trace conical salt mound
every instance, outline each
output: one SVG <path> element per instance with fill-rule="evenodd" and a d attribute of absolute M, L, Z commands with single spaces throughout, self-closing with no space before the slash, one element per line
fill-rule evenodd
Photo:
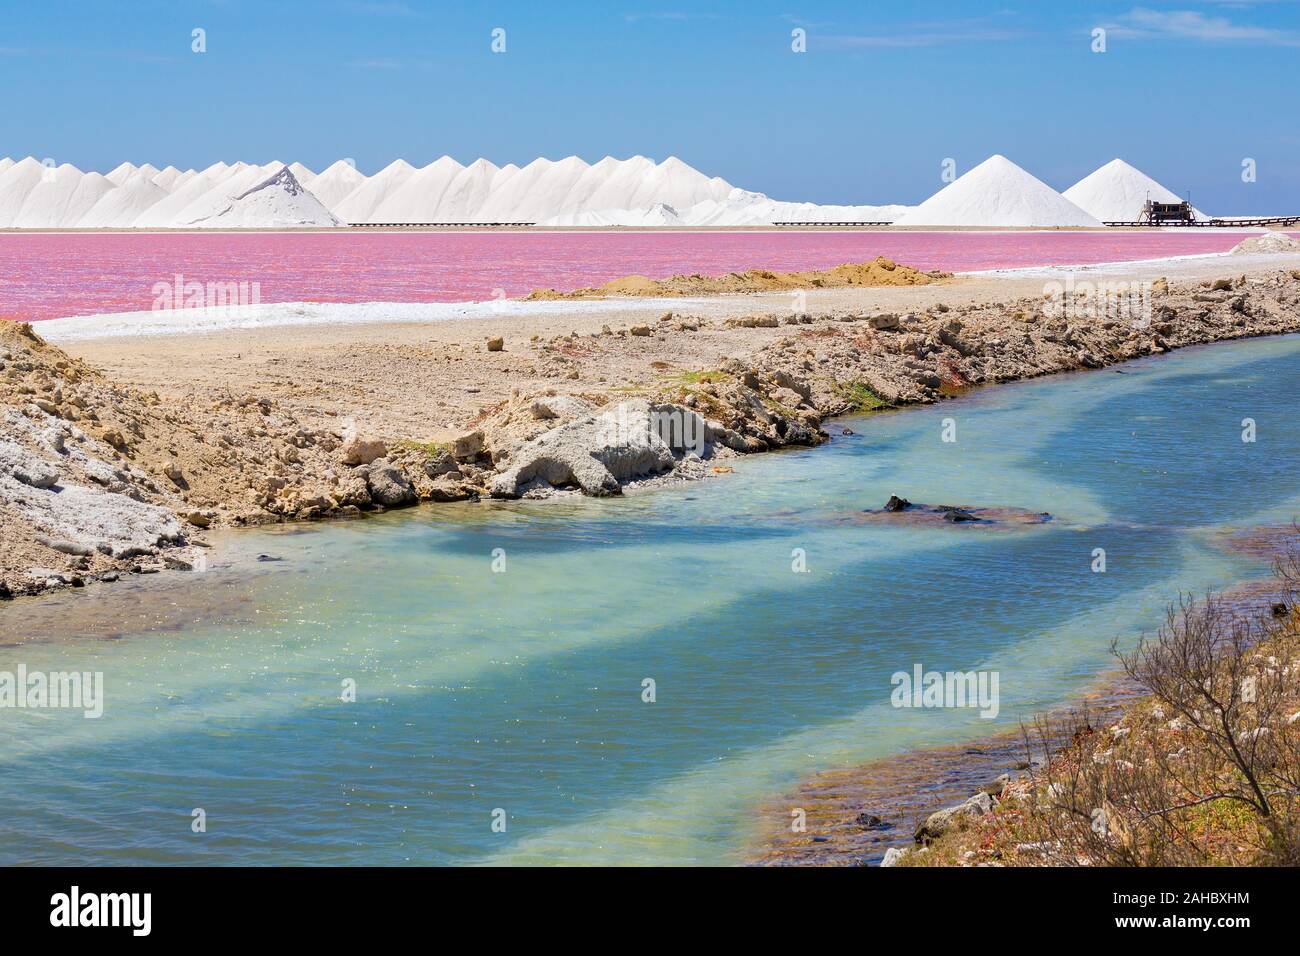
<path fill-rule="evenodd" d="M 229 199 L 225 205 L 209 214 L 186 223 L 184 225 L 203 228 L 338 226 L 342 224 L 317 198 L 299 184 L 288 167 L 282 166 L 278 172 Z"/>
<path fill-rule="evenodd" d="M 995 154 L 895 221 L 898 226 L 1062 227 L 1100 227 L 1100 221 L 1003 156 Z"/>
<path fill-rule="evenodd" d="M 1181 201 L 1177 195 L 1133 166 L 1117 158 L 1097 169 L 1064 192 L 1064 197 L 1102 222 L 1138 222 L 1146 200 L 1163 203 L 1176 203 Z M 1198 211 L 1194 211 L 1197 219 L 1209 218 Z"/>

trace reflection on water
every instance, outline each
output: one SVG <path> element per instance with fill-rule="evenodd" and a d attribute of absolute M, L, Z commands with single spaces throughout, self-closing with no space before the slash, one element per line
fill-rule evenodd
<path fill-rule="evenodd" d="M 808 774 L 955 738 L 976 738 L 1075 695 L 1106 662 L 1111 638 L 1132 639 L 1178 590 L 1220 586 L 1257 570 L 1255 560 L 1214 546 L 1223 528 L 1287 519 L 1300 510 L 1299 433 L 1289 403 L 1300 390 L 1300 338 L 1228 344 L 1104 371 L 997 388 L 936 408 L 873 416 L 827 447 L 745 459 L 726 477 L 618 500 L 466 504 L 302 529 L 230 535 L 204 576 L 171 576 L 4 607 L 0 669 L 103 671 L 108 703 L 100 721 L 56 710 L 0 710 L 0 862 L 194 862 L 198 863 L 727 862 L 739 859 L 764 800 Z M 890 675 L 918 664 L 933 670 L 997 669 L 1001 698 L 996 722 L 968 710 L 893 709 Z M 1006 530 L 862 523 L 844 516 L 883 504 L 892 492 L 916 501 L 1051 512 L 1053 521 Z M 941 419 L 957 419 L 958 442 L 940 442 Z M 1241 418 L 1255 418 L 1259 441 L 1241 442 Z M 207 833 L 191 833 L 191 810 L 206 810 Z M 1107 572 L 1091 573 L 1096 548 L 1106 550 Z M 495 809 L 506 813 L 506 832 L 493 831 Z M 352 681 L 357 701 L 339 700 Z"/>

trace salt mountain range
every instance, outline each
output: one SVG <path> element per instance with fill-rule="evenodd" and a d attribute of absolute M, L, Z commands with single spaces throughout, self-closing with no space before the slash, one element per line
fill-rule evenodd
<path fill-rule="evenodd" d="M 49 167 L 32 158 L 0 160 L 0 228 L 245 228 L 324 227 L 355 223 L 533 223 L 549 226 L 730 226 L 801 222 L 893 222 L 899 225 L 1098 226 L 1102 220 L 1135 219 L 1144 198 L 1174 202 L 1174 194 L 1121 160 L 1112 161 L 1061 195 L 1000 155 L 989 158 L 918 206 L 834 206 L 776 201 L 703 174 L 673 156 L 659 163 L 640 156 L 625 160 L 607 157 L 591 165 L 576 157 L 499 167 L 482 158 L 466 166 L 445 156 L 419 169 L 400 159 L 368 178 L 342 159 L 318 174 L 299 163 L 217 163 L 200 171 L 124 163 L 107 174 L 84 172 L 69 164 Z"/>

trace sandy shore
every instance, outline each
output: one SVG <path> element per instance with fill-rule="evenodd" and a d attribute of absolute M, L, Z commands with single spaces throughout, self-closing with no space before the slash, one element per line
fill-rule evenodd
<path fill-rule="evenodd" d="M 1206 257 L 1061 270 L 1038 269 L 964 276 L 926 284 L 687 298 L 511 304 L 505 311 L 446 319 L 447 308 L 396 305 L 389 323 L 384 305 L 317 307 L 330 320 L 308 325 L 313 307 L 271 307 L 299 323 L 183 334 L 88 336 L 102 317 L 0 329 L 0 594 L 21 594 L 139 571 L 190 567 L 207 528 L 340 516 L 428 501 L 550 495 L 554 486 L 610 495 L 630 481 L 726 474 L 718 459 L 793 444 L 817 445 L 825 418 L 845 412 L 937 401 L 971 387 L 1110 363 L 1222 339 L 1300 331 L 1300 255 Z M 1151 289 L 1149 316 L 1116 321 L 1068 306 L 1053 312 L 1044 299 L 1045 283 L 1145 283 Z M 665 435 L 666 418 L 685 426 L 685 435 Z M 336 321 L 354 309 L 365 322 Z"/>

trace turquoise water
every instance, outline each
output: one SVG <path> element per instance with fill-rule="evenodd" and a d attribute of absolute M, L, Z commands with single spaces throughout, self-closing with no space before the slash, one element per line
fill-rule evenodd
<path fill-rule="evenodd" d="M 987 389 L 955 402 L 847 422 L 855 432 L 824 447 L 738 460 L 733 475 L 620 499 L 432 507 L 355 522 L 235 535 L 208 572 L 108 587 L 0 609 L 0 669 L 103 671 L 108 701 L 99 721 L 65 710 L 0 710 L 0 863 L 723 863 L 743 861 L 756 831 L 758 807 L 791 790 L 806 774 L 949 740 L 980 736 L 1071 698 L 1109 664 L 1109 643 L 1153 626 L 1176 592 L 1225 586 L 1261 568 L 1218 547 L 1219 532 L 1300 515 L 1300 337 L 1217 345 L 1102 371 Z M 997 670 L 1001 711 L 992 722 L 972 710 L 892 708 L 890 675 L 919 663 L 929 670 Z M 894 493 L 922 502 L 1012 506 L 1053 513 L 1050 524 L 1012 530 L 883 526 L 856 517 Z M 53 640 L 49 621 L 121 618 L 110 630 Z M 1094 548 L 1106 549 L 1107 573 L 1091 573 Z M 191 832 L 192 809 L 206 811 L 207 833 Z M 1258 441 L 1241 442 L 1244 417 L 1257 422 Z M 356 680 L 357 701 L 340 701 L 341 681 Z M 940 441 L 946 418 L 956 422 L 957 442 Z M 807 573 L 792 571 L 793 549 L 806 553 Z M 656 702 L 642 702 L 643 679 L 655 680 Z M 492 828 L 496 808 L 505 812 L 505 832 Z M 284 560 L 257 564 L 258 551 Z"/>

